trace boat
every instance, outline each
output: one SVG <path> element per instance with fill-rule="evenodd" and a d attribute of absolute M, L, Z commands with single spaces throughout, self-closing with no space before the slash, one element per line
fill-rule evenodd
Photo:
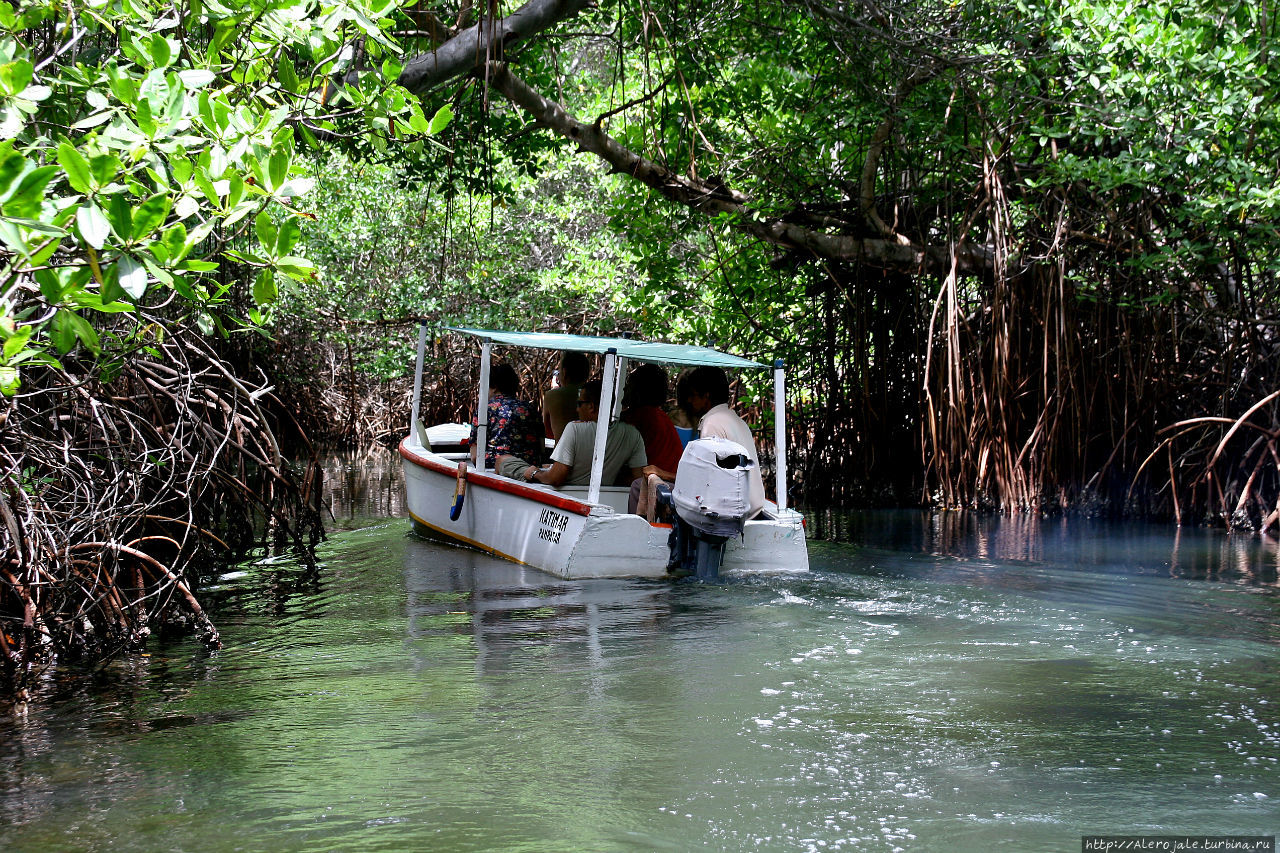
<path fill-rule="evenodd" d="M 474 459 L 485 460 L 491 352 L 494 345 L 589 353 L 603 356 L 602 395 L 589 485 L 556 487 L 515 481 L 473 462 L 464 443 L 470 432 L 469 424 L 442 424 L 427 428 L 419 420 L 427 328 L 420 328 L 409 434 L 400 443 L 409 514 L 417 532 L 465 545 L 567 579 L 614 577 L 668 578 L 673 559 L 673 528 L 682 528 L 683 511 L 670 522 L 651 522 L 644 516 L 627 512 L 629 488 L 602 483 L 604 441 L 609 421 L 618 419 L 628 366 L 643 361 L 672 367 L 711 366 L 733 369 L 768 369 L 767 365 L 710 348 L 609 337 L 451 327 L 447 331 L 474 338 L 479 344 L 480 368 L 476 411 L 480 413 Z M 759 515 L 741 520 L 733 535 L 722 536 L 711 572 L 698 565 L 697 575 L 808 571 L 808 559 L 803 515 L 787 506 L 784 389 L 784 364 L 773 364 L 776 448 L 774 500 L 767 500 Z M 712 450 L 728 447 L 743 449 L 722 440 Z M 732 466 L 721 462 L 727 477 L 735 474 Z"/>

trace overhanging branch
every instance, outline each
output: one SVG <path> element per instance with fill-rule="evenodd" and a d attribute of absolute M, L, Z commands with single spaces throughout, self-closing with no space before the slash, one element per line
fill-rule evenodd
<path fill-rule="evenodd" d="M 778 218 L 759 218 L 744 195 L 719 182 L 682 176 L 625 148 L 597 125 L 584 123 L 569 114 L 562 106 L 540 94 L 512 73 L 505 63 L 498 63 L 489 68 L 489 86 L 529 113 L 538 123 L 578 145 L 579 149 L 601 158 L 613 168 L 654 189 L 668 199 L 705 214 L 732 213 L 738 229 L 776 246 L 806 250 L 822 258 L 854 260 L 897 269 L 949 269 L 954 258 L 963 272 L 989 268 L 990 254 L 983 248 L 962 244 L 958 246 L 920 246 L 895 240 L 826 233 Z"/>
<path fill-rule="evenodd" d="M 511 43 L 524 40 L 578 14 L 592 4 L 590 0 L 531 0 L 510 15 L 501 19 L 482 19 L 476 24 L 454 35 L 434 50 L 409 60 L 398 79 L 399 84 L 416 95 L 422 95 L 444 82 L 484 66 L 487 60 L 500 57 L 505 47 Z"/>
<path fill-rule="evenodd" d="M 627 174 L 672 201 L 708 215 L 732 214 L 736 228 L 768 243 L 830 259 L 855 260 L 892 269 L 948 271 L 954 263 L 961 272 L 989 269 L 991 261 L 988 250 L 966 244 L 920 247 L 901 237 L 862 237 L 810 227 L 800 223 L 813 218 L 802 216 L 761 218 L 746 196 L 714 179 L 700 179 L 680 175 L 624 147 L 605 132 L 601 123 L 585 124 L 570 114 L 559 104 L 539 94 L 500 61 L 507 45 L 527 39 L 590 7 L 592 0 L 531 0 L 505 19 L 484 19 L 472 27 L 449 36 L 436 50 L 418 56 L 409 61 L 397 82 L 412 93 L 422 95 L 444 82 L 470 72 L 486 78 L 490 87 L 527 112 L 540 124 L 608 163 L 615 171 Z"/>

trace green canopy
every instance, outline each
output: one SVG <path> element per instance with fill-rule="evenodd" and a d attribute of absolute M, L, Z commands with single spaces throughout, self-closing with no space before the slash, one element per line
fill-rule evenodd
<path fill-rule="evenodd" d="M 681 365 L 712 366 L 727 368 L 763 368 L 767 365 L 708 348 L 657 342 L 639 341 L 623 338 L 595 337 L 556 333 L 518 332 L 452 327 L 447 327 L 452 331 L 471 335 L 480 339 L 503 345 L 603 354 L 612 348 L 619 355 L 633 360 Z"/>

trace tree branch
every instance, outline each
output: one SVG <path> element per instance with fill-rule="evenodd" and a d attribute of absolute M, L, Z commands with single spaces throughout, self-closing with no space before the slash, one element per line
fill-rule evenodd
<path fill-rule="evenodd" d="M 509 16 L 496 20 L 483 18 L 476 24 L 454 35 L 432 52 L 419 55 L 407 62 L 398 80 L 399 84 L 416 95 L 422 95 L 444 82 L 485 65 L 486 60 L 500 57 L 507 44 L 526 39 L 576 15 L 591 5 L 592 0 L 531 0 Z"/>
<path fill-rule="evenodd" d="M 916 246 L 878 221 L 882 234 L 867 238 L 809 227 L 792 220 L 812 217 L 795 216 L 760 218 L 747 197 L 718 180 L 682 176 L 624 147 L 604 131 L 602 121 L 587 125 L 569 114 L 561 105 L 539 94 L 513 73 L 501 59 L 507 44 L 527 39 L 585 10 L 593 0 L 531 0 L 503 19 L 481 19 L 476 25 L 450 36 L 436 50 L 412 58 L 397 82 L 418 96 L 455 77 L 475 71 L 488 80 L 489 86 L 529 113 L 536 122 L 607 162 L 615 171 L 625 173 L 674 202 L 708 215 L 733 214 L 736 228 L 776 246 L 807 251 L 822 258 L 861 261 L 884 268 L 949 271 L 954 263 L 961 272 L 988 269 L 992 255 L 986 248 L 964 244 L 937 246 Z M 937 70 L 913 74 L 901 93 L 900 98 Z M 866 161 L 873 175 L 883 140 Z M 861 203 L 867 213 L 867 185 L 875 186 L 863 176 Z M 872 222 L 879 220 L 871 205 Z M 892 128 L 892 110 L 886 124 Z M 440 26 L 433 20 L 427 30 Z"/>
<path fill-rule="evenodd" d="M 950 269 L 953 257 L 962 271 L 982 270 L 990 266 L 990 254 L 985 248 L 961 244 L 954 246 L 920 246 L 891 239 L 871 239 L 814 230 L 782 218 L 761 218 L 750 207 L 747 197 L 718 181 L 686 177 L 676 173 L 625 148 L 596 125 L 583 123 L 570 115 L 559 104 L 539 94 L 512 73 L 505 63 L 495 63 L 488 72 L 491 87 L 528 112 L 538 123 L 578 145 L 579 149 L 601 158 L 613 168 L 654 189 L 669 200 L 706 214 L 730 213 L 736 217 L 735 227 L 768 243 L 787 248 L 807 250 L 820 257 L 844 260 L 857 260 L 892 269 Z"/>

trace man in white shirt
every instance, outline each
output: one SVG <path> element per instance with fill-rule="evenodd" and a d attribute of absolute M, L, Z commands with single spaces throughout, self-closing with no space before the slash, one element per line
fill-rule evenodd
<path fill-rule="evenodd" d="M 516 457 L 504 456 L 497 459 L 497 470 L 505 476 L 526 482 L 535 482 L 558 487 L 562 485 L 586 485 L 590 484 L 591 466 L 602 385 L 598 379 L 582 385 L 577 401 L 578 419 L 567 424 L 551 455 L 552 464 L 545 468 L 530 465 Z M 605 447 L 602 476 L 602 485 L 613 485 L 625 465 L 630 469 L 630 480 L 641 477 L 647 461 L 642 436 L 633 426 L 620 422 L 610 424 Z"/>
<path fill-rule="evenodd" d="M 704 366 L 696 369 L 685 375 L 679 383 L 678 397 L 686 406 L 692 417 L 699 418 L 698 437 L 716 436 L 735 442 L 747 450 L 754 464 L 748 475 L 750 510 L 748 517 L 756 515 L 764 505 L 765 498 L 757 448 L 750 427 L 728 405 L 730 384 L 723 368 Z"/>

